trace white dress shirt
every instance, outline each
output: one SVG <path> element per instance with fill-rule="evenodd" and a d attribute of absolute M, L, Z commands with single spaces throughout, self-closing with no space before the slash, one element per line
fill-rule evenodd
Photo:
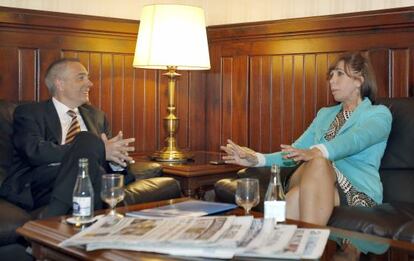
<path fill-rule="evenodd" d="M 63 145 L 65 142 L 68 130 L 70 126 L 72 119 L 72 117 L 67 114 L 68 109 L 69 110 L 73 110 L 76 114 L 79 122 L 81 131 L 87 131 L 87 128 L 83 119 L 80 113 L 79 112 L 78 108 L 71 109 L 53 97 L 52 100 L 59 117 L 60 122 L 61 126 L 62 134 L 61 144 Z"/>

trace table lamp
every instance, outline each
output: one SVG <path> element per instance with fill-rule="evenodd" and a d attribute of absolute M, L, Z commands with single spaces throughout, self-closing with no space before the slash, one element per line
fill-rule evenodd
<path fill-rule="evenodd" d="M 164 119 L 164 126 L 168 134 L 165 140 L 165 147 L 159 151 L 155 152 L 152 157 L 157 161 L 178 162 L 186 161 L 191 155 L 178 149 L 175 136 L 179 125 L 179 120 L 175 114 L 176 110 L 175 103 L 175 87 L 176 79 L 181 75 L 176 72 L 178 70 L 206 70 L 210 69 L 210 64 L 208 46 L 205 23 L 204 12 L 201 8 L 192 6 L 160 4 L 161 5 L 149 5 L 144 7 L 142 11 L 134 59 L 133 63 L 133 67 L 148 69 L 163 69 L 168 71 L 164 74 L 168 79 L 168 114 Z"/>

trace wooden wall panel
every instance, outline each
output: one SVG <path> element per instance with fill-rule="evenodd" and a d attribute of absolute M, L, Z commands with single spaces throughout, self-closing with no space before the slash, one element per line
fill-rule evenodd
<path fill-rule="evenodd" d="M 349 14 L 207 27 L 210 52 L 211 70 L 207 72 L 183 72 L 177 83 L 177 113 L 180 119 L 178 145 L 185 149 L 218 151 L 228 138 L 257 150 L 268 152 L 278 150 L 281 143 L 291 143 L 310 124 L 318 109 L 333 102 L 326 76 L 330 64 L 344 51 L 361 50 L 370 56 L 377 76 L 379 96 L 402 97 L 412 95 L 414 88 L 414 7 Z M 15 100 L 46 100 L 49 96 L 43 80 L 48 64 L 60 57 L 79 57 L 89 71 L 91 80 L 94 84 L 90 92 L 90 102 L 105 111 L 114 131 L 123 130 L 125 136 L 136 136 L 136 151 L 153 151 L 163 146 L 165 134 L 163 119 L 166 115 L 167 97 L 167 80 L 162 71 L 135 69 L 131 67 L 138 27 L 136 21 L 54 13 L 0 7 L 0 99 Z"/>
<path fill-rule="evenodd" d="M 188 125 L 189 139 L 188 147 L 197 150 L 205 150 L 206 124 L 206 94 L 208 91 L 206 88 L 206 81 L 205 72 L 200 72 L 194 71 L 189 74 L 189 106 L 188 111 L 192 112 L 194 113 L 189 113 Z"/>
<path fill-rule="evenodd" d="M 122 129 L 125 137 L 136 137 L 135 150 L 142 152 L 152 152 L 163 147 L 165 135 L 162 119 L 166 116 L 167 98 L 167 81 L 160 71 L 153 70 L 133 69 L 132 64 L 138 28 L 137 21 L 45 12 L 0 7 L 0 86 L 0 98 L 13 101 L 24 100 L 40 101 L 48 99 L 49 95 L 44 82 L 45 73 L 50 63 L 61 57 L 69 57 L 78 58 L 88 69 L 93 86 L 90 91 L 90 102 L 105 112 L 107 116 L 114 135 Z M 178 145 L 183 149 L 200 150 L 205 149 L 205 72 L 190 73 L 184 71 L 178 80 L 176 96 L 177 113 L 180 118 Z"/>
<path fill-rule="evenodd" d="M 0 97 L 1 97 L 7 100 L 16 100 L 19 96 L 19 73 L 18 69 L 19 65 L 18 58 L 18 48 L 16 47 L 4 46 L 0 46 L 0 57 L 2 62 L 0 62 Z"/>
<path fill-rule="evenodd" d="M 207 150 L 216 151 L 219 146 L 223 144 L 221 137 L 223 136 L 222 131 L 222 126 L 223 122 L 222 118 L 223 114 L 222 110 L 223 106 L 222 99 L 222 83 L 223 75 L 222 71 L 223 67 L 222 64 L 223 60 L 221 54 L 221 49 L 211 45 L 210 43 L 210 58 L 211 68 L 206 77 L 206 102 L 205 106 L 206 112 L 205 146 Z"/>
<path fill-rule="evenodd" d="M 278 151 L 281 143 L 292 143 L 307 128 L 320 108 L 334 103 L 327 79 L 327 72 L 339 55 L 348 51 L 361 51 L 371 58 L 378 83 L 378 93 L 380 97 L 406 97 L 412 95 L 414 76 L 413 64 L 414 30 L 414 7 L 350 14 L 254 23 L 219 26 L 211 26 L 208 31 L 212 61 L 223 59 L 221 63 L 214 62 L 207 78 L 220 86 L 219 90 L 223 96 L 220 115 L 207 118 L 207 132 L 221 132 L 215 136 L 208 136 L 206 147 L 215 150 L 209 144 L 225 143 L 226 139 L 231 138 L 243 145 L 264 152 Z M 234 70 L 237 66 L 244 67 L 244 60 L 237 60 L 236 57 L 247 57 L 249 71 L 244 75 Z M 207 99 L 207 111 L 218 106 L 215 98 Z M 248 78 L 248 86 L 233 83 L 234 79 L 241 77 Z M 237 99 L 234 93 L 243 93 L 246 87 L 248 91 L 246 99 Z M 249 115 L 247 122 L 231 120 L 245 114 Z M 217 73 L 221 73 L 221 82 L 217 81 Z M 232 130 L 239 130 L 237 137 Z M 238 138 L 248 136 L 247 140 Z"/>
<path fill-rule="evenodd" d="M 36 64 L 38 60 L 37 55 L 38 54 L 36 49 L 22 48 L 18 50 L 18 61 L 19 69 L 18 67 L 19 77 L 19 82 L 18 87 L 19 91 L 19 100 L 35 100 L 38 96 L 37 68 L 37 64 Z"/>
<path fill-rule="evenodd" d="M 409 59 L 410 55 L 408 47 L 403 49 L 396 49 L 391 51 L 392 77 L 391 88 L 392 89 L 391 96 L 394 97 L 407 97 L 409 88 L 408 84 L 409 74 L 410 69 L 409 66 Z"/>

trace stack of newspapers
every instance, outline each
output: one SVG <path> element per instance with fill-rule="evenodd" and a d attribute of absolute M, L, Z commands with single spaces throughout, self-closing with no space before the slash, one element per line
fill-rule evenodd
<path fill-rule="evenodd" d="M 329 235 L 329 229 L 306 229 L 298 228 L 294 225 L 276 225 L 273 219 L 255 219 L 251 216 L 217 216 L 166 218 L 147 218 L 127 217 L 121 218 L 108 216 L 104 216 L 91 226 L 59 244 L 63 247 L 74 246 L 85 246 L 87 251 L 99 249 L 119 249 L 152 252 L 173 255 L 229 259 L 235 256 L 295 259 L 318 259 L 322 254 Z"/>

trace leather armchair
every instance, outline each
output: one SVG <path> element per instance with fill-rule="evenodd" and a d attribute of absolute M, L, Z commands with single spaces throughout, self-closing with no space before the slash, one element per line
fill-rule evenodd
<path fill-rule="evenodd" d="M 378 102 L 389 107 L 393 116 L 392 128 L 385 153 L 381 163 L 380 172 L 381 180 L 383 184 L 383 204 L 377 206 L 373 208 L 355 207 L 343 206 L 335 207 L 328 224 L 330 226 L 371 234 L 378 236 L 407 241 L 414 243 L 414 123 L 414 98 L 382 98 Z M 234 202 L 234 197 L 236 186 L 236 180 L 228 179 L 224 179 L 217 182 L 215 186 L 216 200 L 226 202 Z M 247 168 L 239 172 L 239 177 L 258 177 L 261 185 L 261 198 L 262 200 L 269 181 L 270 168 Z M 285 183 L 293 172 L 295 168 L 283 168 L 281 176 Z M 259 204 L 257 210 L 263 210 L 263 204 Z"/>
<path fill-rule="evenodd" d="M 127 205 L 168 199 L 181 197 L 181 191 L 179 183 L 174 178 L 160 177 L 162 173 L 161 165 L 157 163 L 147 163 L 141 162 L 130 165 L 128 170 L 134 174 L 136 181 L 128 185 L 125 189 L 125 197 L 124 204 Z M 10 251 L 25 250 L 17 243 L 22 243 L 23 239 L 15 233 L 15 229 L 31 219 L 35 219 L 40 212 L 39 210 L 35 210 L 30 213 L 19 207 L 5 200 L 0 198 L 0 256 L 5 251 L 9 253 Z M 6 176 L 12 157 L 13 146 L 11 142 L 13 114 L 14 110 L 18 104 L 0 100 L 0 185 Z"/>

